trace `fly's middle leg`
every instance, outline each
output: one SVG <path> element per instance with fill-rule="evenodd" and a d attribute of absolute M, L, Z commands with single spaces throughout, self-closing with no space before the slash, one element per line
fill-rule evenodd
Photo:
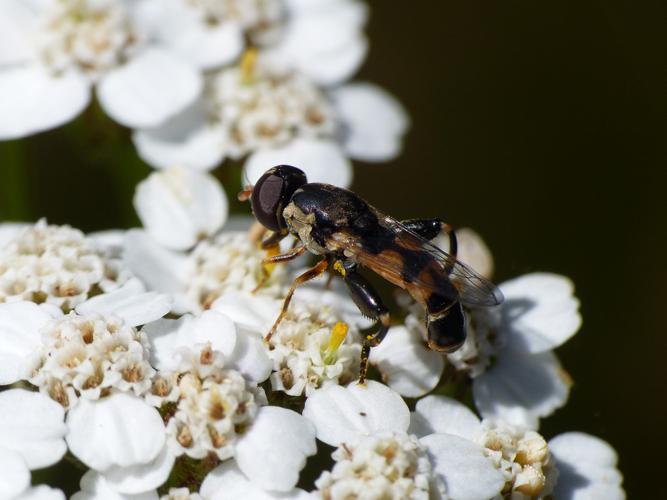
<path fill-rule="evenodd" d="M 361 384 L 365 383 L 369 357 L 371 348 L 380 344 L 386 335 L 390 325 L 390 317 L 389 312 L 379 295 L 372 287 L 368 281 L 356 271 L 356 265 L 350 262 L 336 261 L 333 268 L 340 273 L 349 290 L 351 297 L 363 315 L 368 317 L 377 321 L 377 330 L 372 334 L 367 335 L 364 339 L 362 346 L 359 381 Z"/>
<path fill-rule="evenodd" d="M 264 338 L 264 341 L 268 343 L 275 332 L 280 323 L 284 318 L 288 310 L 289 304 L 297 287 L 323 274 L 329 266 L 329 260 L 325 257 L 317 263 L 317 264 L 300 275 L 295 279 L 288 292 L 284 300 L 281 312 L 268 333 Z"/>

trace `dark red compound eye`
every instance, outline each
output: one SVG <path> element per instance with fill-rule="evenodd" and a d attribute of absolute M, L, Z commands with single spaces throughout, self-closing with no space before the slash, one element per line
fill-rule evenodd
<path fill-rule="evenodd" d="M 280 165 L 269 170 L 256 182 L 251 197 L 251 206 L 256 219 L 265 227 L 273 231 L 280 231 L 286 227 L 282 214 L 283 210 L 296 190 L 307 182 L 305 174 L 300 169 L 287 165 Z"/>

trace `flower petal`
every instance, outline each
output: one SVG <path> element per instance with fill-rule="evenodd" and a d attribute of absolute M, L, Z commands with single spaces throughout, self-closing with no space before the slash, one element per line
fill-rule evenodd
<path fill-rule="evenodd" d="M 235 449 L 236 461 L 240 470 L 253 482 L 264 489 L 285 492 L 294 488 L 299 478 L 299 473 L 305 465 L 307 457 L 316 454 L 315 430 L 312 424 L 296 412 L 283 408 L 271 406 L 265 406 L 260 409 L 251 427 L 239 440 Z M 266 449 L 269 442 L 271 449 Z"/>
<path fill-rule="evenodd" d="M 88 81 L 80 74 L 72 71 L 56 76 L 49 74 L 45 68 L 38 64 L 4 67 L 0 72 L 0 95 L 12 97 L 0 99 L 0 140 L 5 140 L 19 138 L 59 126 L 69 121 L 79 114 L 87 105 L 90 99 L 90 90 Z"/>
<path fill-rule="evenodd" d="M 0 471 L 3 471 L 0 475 L 0 498 L 7 499 L 13 498 L 28 487 L 30 483 L 30 472 L 20 454 L 14 451 L 6 449 L 0 447 Z"/>
<path fill-rule="evenodd" d="M 174 455 L 169 452 L 167 446 L 164 446 L 162 452 L 153 460 L 146 464 L 142 464 L 126 467 L 112 467 L 103 473 L 107 483 L 117 491 L 124 494 L 137 494 L 156 489 L 166 481 L 169 476 L 175 461 Z"/>
<path fill-rule="evenodd" d="M 315 391 L 306 401 L 303 415 L 313 423 L 317 430 L 317 438 L 330 445 L 337 446 L 344 442 L 353 442 L 362 436 L 385 430 L 392 431 L 406 431 L 409 425 L 410 417 L 409 409 L 399 394 L 382 384 L 370 380 L 364 385 L 353 383 L 346 387 L 332 386 Z"/>
<path fill-rule="evenodd" d="M 309 182 L 322 182 L 348 188 L 352 180 L 352 168 L 350 163 L 339 146 L 334 141 L 307 139 L 295 139 L 284 147 L 257 151 L 251 155 L 245 163 L 244 176 L 250 183 L 255 183 L 264 172 L 275 165 L 288 164 L 296 166 L 305 172 Z"/>
<path fill-rule="evenodd" d="M 625 494 L 621 486 L 622 476 L 617 467 L 617 455 L 613 448 L 606 442 L 596 437 L 581 432 L 569 432 L 557 436 L 549 441 L 549 448 L 556 461 L 556 465 L 559 473 L 553 497 L 580 500 L 603 498 L 613 500 L 621 500 L 625 498 Z"/>
<path fill-rule="evenodd" d="M 103 475 L 93 470 L 90 470 L 82 476 L 80 483 L 81 490 L 72 496 L 70 500 L 158 500 L 158 496 L 155 490 L 135 495 L 126 494 L 122 494 L 116 491 L 107 481 Z"/>
<path fill-rule="evenodd" d="M 105 111 L 116 121 L 123 125 L 134 128 L 139 128 L 156 126 L 194 102 L 201 92 L 203 84 L 201 75 L 190 65 L 164 50 L 153 48 L 144 51 L 132 59 L 125 65 L 113 70 L 103 77 L 98 87 L 98 98 Z"/>
<path fill-rule="evenodd" d="M 31 469 L 37 469 L 51 465 L 59 461 L 66 452 L 64 437 L 67 429 L 64 423 L 64 408 L 44 394 L 20 389 L 11 389 L 0 393 L 0 443 L 3 448 L 14 450 L 22 456 L 27 466 Z"/>
<path fill-rule="evenodd" d="M 480 420 L 470 409 L 463 404 L 451 398 L 432 395 L 421 399 L 417 402 L 415 411 L 412 415 L 410 431 L 420 436 L 424 436 L 435 433 L 455 435 L 469 440 L 473 439 L 480 429 Z"/>
<path fill-rule="evenodd" d="M 126 233 L 125 242 L 124 263 L 129 267 L 131 271 L 145 283 L 149 289 L 170 294 L 175 302 L 173 308 L 176 313 L 183 313 L 187 308 L 184 291 L 188 277 L 192 270 L 192 262 L 184 255 L 167 249 L 161 246 L 144 231 L 140 230 L 131 230 Z"/>
<path fill-rule="evenodd" d="M 174 166 L 180 166 L 202 170 L 208 170 L 213 168 L 221 162 L 224 154 L 223 141 L 223 130 L 217 125 L 208 123 L 204 102 L 198 101 L 157 127 L 138 130 L 133 134 L 133 141 L 141 158 L 154 167 L 161 168 L 168 168 Z"/>
<path fill-rule="evenodd" d="M 229 362 L 248 379 L 255 383 L 260 383 L 266 380 L 271 374 L 273 367 L 273 363 L 269 356 L 261 335 L 241 329 L 237 333 L 237 341 L 234 350 L 229 357 Z"/>
<path fill-rule="evenodd" d="M 0 385 L 11 384 L 27 376 L 35 355 L 39 350 L 42 344 L 39 329 L 50 320 L 51 316 L 43 309 L 31 302 L 17 302 L 0 304 Z"/>
<path fill-rule="evenodd" d="M 473 394 L 476 406 L 483 417 L 500 419 L 514 425 L 537 429 L 539 425 L 539 418 L 547 416 L 565 404 L 568 397 L 571 383 L 555 355 L 549 352 L 532 355 L 502 351 L 491 368 L 473 380 Z"/>
<path fill-rule="evenodd" d="M 31 3 L 24 0 L 5 0 L 0 3 L 0 66 L 22 63 L 31 59 L 35 56 L 31 36 L 38 27 L 38 12 Z"/>
<path fill-rule="evenodd" d="M 198 318 L 187 314 L 177 320 L 161 319 L 145 326 L 142 331 L 147 334 L 152 344 L 151 355 L 151 364 L 159 370 L 169 371 L 177 369 L 180 360 L 176 354 L 183 347 L 195 348 L 195 346 L 210 344 L 213 349 L 221 352 L 226 356 L 230 356 L 234 352 L 237 341 L 237 334 L 235 324 L 226 316 L 216 311 L 204 311 Z"/>
<path fill-rule="evenodd" d="M 484 498 L 492 498 L 501 491 L 505 483 L 503 476 L 495 467 L 491 461 L 485 457 L 481 447 L 466 439 L 457 436 L 445 434 L 433 434 L 420 439 L 421 443 L 427 447 L 435 472 L 444 480 L 447 497 L 459 500 L 478 500 Z"/>
<path fill-rule="evenodd" d="M 118 393 L 96 401 L 81 399 L 75 407 L 69 410 L 67 417 L 68 434 L 66 439 L 72 453 L 89 467 L 103 472 L 113 466 L 130 466 L 149 463 L 162 451 L 165 440 L 165 432 L 163 422 L 158 411 L 137 397 L 122 393 Z"/>
<path fill-rule="evenodd" d="M 219 182 L 210 174 L 182 168 L 171 168 L 166 170 L 155 172 L 137 186 L 134 203 L 137 213 L 149 235 L 162 245 L 170 249 L 183 250 L 190 248 L 203 237 L 213 234 L 223 225 L 227 217 L 228 205 L 226 196 Z"/>
<path fill-rule="evenodd" d="M 420 337 L 403 326 L 391 327 L 382 343 L 371 350 L 370 362 L 377 366 L 382 375 L 383 382 L 403 396 L 410 397 L 420 397 L 435 388 L 442 374 L 444 367 L 444 360 L 442 355 L 426 347 Z"/>
<path fill-rule="evenodd" d="M 506 335 L 507 348 L 533 353 L 550 350 L 564 343 L 576 333 L 582 322 L 578 311 L 579 302 L 573 294 L 574 286 L 567 277 L 545 273 L 535 273 L 525 275 L 499 285 L 506 299 L 501 309 L 502 321 L 500 328 Z"/>
<path fill-rule="evenodd" d="M 261 500 L 284 499 L 304 500 L 312 497 L 304 491 L 300 489 L 294 489 L 283 493 L 266 491 L 262 489 L 255 483 L 246 478 L 238 468 L 235 462 L 230 460 L 223 463 L 208 474 L 204 480 L 200 488 L 200 494 L 207 500 Z"/>
<path fill-rule="evenodd" d="M 353 83 L 338 88 L 332 91 L 331 96 L 344 128 L 344 146 L 346 151 L 352 158 L 370 162 L 387 161 L 398 155 L 401 149 L 403 136 L 409 125 L 409 118 L 403 107 L 396 98 L 378 86 L 368 83 Z"/>
<path fill-rule="evenodd" d="M 83 315 L 96 313 L 105 314 L 113 314 L 122 318 L 131 326 L 143 325 L 162 317 L 170 311 L 172 304 L 172 300 L 168 295 L 155 292 L 145 292 L 145 287 L 138 279 L 134 278 L 129 280 L 121 287 L 111 292 L 95 296 L 76 306 L 76 312 Z"/>
<path fill-rule="evenodd" d="M 279 313 L 282 301 L 269 297 L 251 294 L 238 291 L 225 292 L 212 304 L 211 308 L 224 314 L 230 318 L 239 326 L 249 331 L 263 335 L 267 333 Z"/>
<path fill-rule="evenodd" d="M 66 498 L 64 493 L 60 489 L 52 488 L 47 485 L 41 485 L 32 487 L 22 493 L 19 500 L 65 500 Z"/>

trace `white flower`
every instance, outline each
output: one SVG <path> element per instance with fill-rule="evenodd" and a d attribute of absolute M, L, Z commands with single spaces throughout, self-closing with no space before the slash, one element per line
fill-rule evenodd
<path fill-rule="evenodd" d="M 468 329 L 466 341 L 460 349 L 446 356 L 446 360 L 455 368 L 473 379 L 473 392 L 476 406 L 484 417 L 494 417 L 519 426 L 537 428 L 541 417 L 547 416 L 566 403 L 571 382 L 552 350 L 565 342 L 576 333 L 580 325 L 579 302 L 573 293 L 574 287 L 569 278 L 549 273 L 532 273 L 498 285 L 506 300 L 494 309 L 474 309 L 467 312 Z M 405 395 L 414 397 L 425 394 L 436 386 L 445 367 L 438 353 L 428 350 L 423 344 L 426 334 L 423 309 L 411 302 L 405 322 L 409 332 L 398 328 L 392 329 L 399 335 L 388 335 L 381 345 L 371 353 L 371 361 L 381 368 L 388 384 Z M 477 235 L 470 232 L 463 241 L 459 255 L 464 262 L 472 261 L 487 273 L 491 272 L 493 265 L 490 255 Z M 449 248 L 440 241 L 439 245 Z"/>
<path fill-rule="evenodd" d="M 261 489 L 258 485 L 249 480 L 239 469 L 233 461 L 228 461 L 223 463 L 209 473 L 204 480 L 200 489 L 200 494 L 203 499 L 208 500 L 263 500 L 282 499 L 305 500 L 312 497 L 301 489 L 295 488 L 290 490 L 279 492 L 274 492 Z"/>
<path fill-rule="evenodd" d="M 107 481 L 103 475 L 93 470 L 89 470 L 82 477 L 80 481 L 81 490 L 72 496 L 70 500 L 158 500 L 158 496 L 156 490 L 152 490 L 137 494 L 124 494 L 119 492 Z"/>
<path fill-rule="evenodd" d="M 453 399 L 441 396 L 429 396 L 418 401 L 411 422 L 411 430 L 418 435 L 426 435 L 434 433 L 458 436 L 476 443 L 483 447 L 484 453 L 493 463 L 504 478 L 503 494 L 508 495 L 515 499 L 541 497 L 549 495 L 558 476 L 545 439 L 534 431 L 512 426 L 501 421 L 479 420 L 475 414 L 464 405 Z"/>
<path fill-rule="evenodd" d="M 503 478 L 483 452 L 482 447 L 459 436 L 435 433 L 418 438 L 407 434 L 410 418 L 409 410 L 399 395 L 385 386 L 369 380 L 365 386 L 351 384 L 346 388 L 335 386 L 316 391 L 306 402 L 303 415 L 315 424 L 318 438 L 328 444 L 339 447 L 333 456 L 337 462 L 332 471 L 322 475 L 317 484 L 323 490 L 322 495 L 330 494 L 333 499 L 343 498 L 362 492 L 361 498 L 405 497 L 406 493 L 415 498 L 440 498 L 471 499 L 490 498 L 500 492 L 504 484 Z"/>
<path fill-rule="evenodd" d="M 159 127 L 137 131 L 133 137 L 141 157 L 154 166 L 165 168 L 177 163 L 193 168 L 204 169 L 215 167 L 225 157 L 237 159 L 248 155 L 244 174 L 252 183 L 270 166 L 283 163 L 296 164 L 303 168 L 311 181 L 327 182 L 346 187 L 351 183 L 351 168 L 348 156 L 369 161 L 382 161 L 396 156 L 400 150 L 403 136 L 408 126 L 408 118 L 400 104 L 386 92 L 370 84 L 346 85 L 327 93 L 302 74 L 275 65 L 250 53 L 245 56 L 240 67 L 227 68 L 210 77 L 207 91 L 199 102 Z"/>
<path fill-rule="evenodd" d="M 137 213 L 149 235 L 166 248 L 181 250 L 189 249 L 200 240 L 213 234 L 222 227 L 227 217 L 228 205 L 226 196 L 219 182 L 211 175 L 187 169 L 174 167 L 163 171 L 153 173 L 146 179 L 138 184 L 134 199 L 134 203 Z"/>
<path fill-rule="evenodd" d="M 192 250 L 186 254 L 169 250 L 160 245 L 143 231 L 132 230 L 127 233 L 125 244 L 125 261 L 129 268 L 146 283 L 150 289 L 170 294 L 174 299 L 174 311 L 178 313 L 191 312 L 200 312 L 209 308 L 216 299 L 224 293 L 232 291 L 252 292 L 257 289 L 256 295 L 260 296 L 283 297 L 290 283 L 284 266 L 275 266 L 268 278 L 261 288 L 257 288 L 263 277 L 264 271 L 262 260 L 266 256 L 266 252 L 260 249 L 257 243 L 251 241 L 247 231 L 223 231 L 212 238 L 203 240 Z"/>
<path fill-rule="evenodd" d="M 0 358 L 5 361 L 0 369 L 0 383 L 9 384 L 22 379 L 28 380 L 65 407 L 73 405 L 79 397 L 97 399 L 111 392 L 131 392 L 138 394 L 148 391 L 153 370 L 148 361 L 146 341 L 134 326 L 156 319 L 168 312 L 171 304 L 168 297 L 150 293 L 143 293 L 143 287 L 135 280 L 130 280 L 125 286 L 108 294 L 99 295 L 80 304 L 77 309 L 64 316 L 59 309 L 44 307 L 25 301 L 0 304 Z"/>
<path fill-rule="evenodd" d="M 128 278 L 128 271 L 122 268 L 118 260 L 111 257 L 104 247 L 85 235 L 80 231 L 69 226 L 48 225 L 44 219 L 33 225 L 15 226 L 6 228 L 6 238 L 0 250 L 0 303 L 24 300 L 40 303 L 52 304 L 66 311 L 70 310 L 93 295 L 116 288 Z"/>
<path fill-rule="evenodd" d="M 366 5 L 357 0 L 336 0 L 324 2 L 313 2 L 296 0 L 151 0 L 147 9 L 159 40 L 184 58 L 210 70 L 232 61 L 243 51 L 246 39 L 250 45 L 269 52 L 271 58 L 306 74 L 321 84 L 331 84 L 347 79 L 360 65 L 366 53 L 367 43 L 362 31 L 367 17 Z"/>
<path fill-rule="evenodd" d="M 484 453 L 494 463 L 505 479 L 503 494 L 514 499 L 547 497 L 551 494 L 556 498 L 625 498 L 621 485 L 622 477 L 616 468 L 617 458 L 613 449 L 605 442 L 587 434 L 572 432 L 559 435 L 547 443 L 537 432 L 498 421 L 486 420 L 480 421 L 476 415 L 464 405 L 450 398 L 439 396 L 429 396 L 418 401 L 411 421 L 410 430 L 418 435 L 436 433 L 456 435 L 480 444 L 484 449 Z"/>
<path fill-rule="evenodd" d="M 2 23 L 0 31 L 0 46 L 8 49 L 0 52 L 0 93 L 11 98 L 3 99 L 0 105 L 0 138 L 7 139 L 25 136 L 60 125 L 74 118 L 90 101 L 93 85 L 101 105 L 112 118 L 124 125 L 136 127 L 157 125 L 195 100 L 202 89 L 202 77 L 193 65 L 180 57 L 166 45 L 156 42 L 155 29 L 143 13 L 147 2 L 142 0 L 47 0 L 43 2 L 30 3 L 19 0 L 3 0 L 0 4 Z"/>
<path fill-rule="evenodd" d="M 167 494 L 161 496 L 159 500 L 204 500 L 204 497 L 203 497 L 197 493 L 191 493 L 188 488 L 170 488 Z"/>
<path fill-rule="evenodd" d="M 617 468 L 617 454 L 608 443 L 596 437 L 581 432 L 568 432 L 557 436 L 549 441 L 549 448 L 555 459 L 559 474 L 554 493 L 555 498 L 569 498 L 573 500 L 581 500 L 602 498 L 612 500 L 622 500 L 626 497 L 621 485 L 623 477 Z"/>
<path fill-rule="evenodd" d="M 277 328 L 271 339 L 268 354 L 273 363 L 273 372 L 270 379 L 272 388 L 293 396 L 305 395 L 310 396 L 314 390 L 333 384 L 344 385 L 357 378 L 361 348 L 358 329 L 369 324 L 343 289 L 338 287 L 327 290 L 324 285 L 313 283 L 299 288 L 291 301 L 286 315 Z M 261 338 L 267 333 L 278 316 L 284 300 L 250 295 L 246 293 L 225 293 L 211 307 L 230 316 L 239 329 L 253 332 Z"/>
<path fill-rule="evenodd" d="M 64 500 L 64 496 L 61 491 L 42 486 L 30 488 L 30 470 L 42 468 L 57 463 L 67 451 L 64 439 L 66 428 L 63 421 L 64 411 L 60 405 L 41 394 L 20 389 L 10 389 L 0 393 L 0 498 Z"/>

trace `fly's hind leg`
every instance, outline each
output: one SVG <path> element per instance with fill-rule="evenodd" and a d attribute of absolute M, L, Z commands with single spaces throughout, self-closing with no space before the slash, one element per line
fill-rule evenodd
<path fill-rule="evenodd" d="M 286 314 L 293 295 L 297 287 L 319 276 L 325 272 L 329 264 L 328 258 L 324 258 L 317 263 L 317 264 L 300 275 L 295 279 L 288 292 L 284 300 L 281 312 L 268 333 L 264 338 L 264 341 L 268 343 L 275 332 L 280 323 L 284 318 Z"/>
<path fill-rule="evenodd" d="M 376 332 L 365 337 L 362 346 L 359 381 L 361 384 L 365 383 L 369 357 L 371 348 L 380 344 L 386 335 L 390 325 L 390 317 L 389 312 L 379 295 L 372 287 L 364 277 L 357 273 L 355 264 L 350 262 L 336 261 L 334 264 L 334 269 L 341 274 L 350 292 L 352 298 L 362 314 L 377 321 L 378 328 Z"/>
<path fill-rule="evenodd" d="M 444 231 L 449 236 L 449 249 L 448 254 L 452 256 L 455 260 L 457 256 L 458 246 L 455 230 L 448 224 L 436 217 L 431 219 L 409 219 L 401 222 L 405 227 L 422 237 L 428 240 L 432 240 Z M 446 274 L 450 274 L 453 268 L 454 262 L 445 265 Z"/>

